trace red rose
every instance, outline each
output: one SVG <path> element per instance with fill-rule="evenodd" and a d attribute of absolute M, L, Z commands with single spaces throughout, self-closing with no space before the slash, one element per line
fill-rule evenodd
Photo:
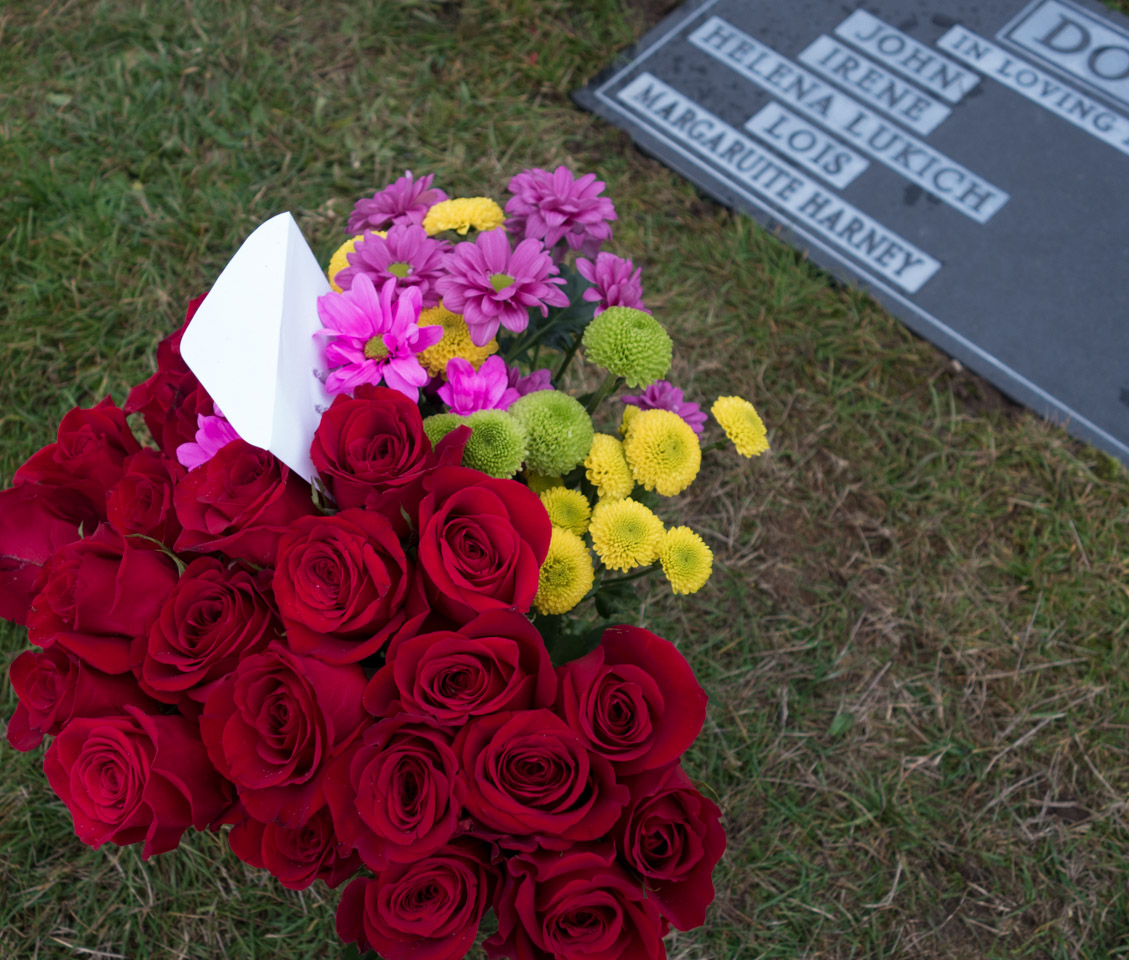
<path fill-rule="evenodd" d="M 218 771 L 236 784 L 243 805 L 254 819 L 296 827 L 324 804 L 323 781 L 327 765 L 357 735 L 366 719 L 360 701 L 366 679 L 358 666 L 329 666 L 314 658 L 297 656 L 277 643 L 263 653 L 244 658 L 235 672 L 211 690 L 200 719 L 201 736 Z"/>
<path fill-rule="evenodd" d="M 63 488 L 83 496 L 100 518 L 105 518 L 106 493 L 122 476 L 124 460 L 141 449 L 126 423 L 124 413 L 107 397 L 94 408 L 74 408 L 64 415 L 59 427 L 56 441 L 37 452 L 17 470 L 14 476 L 14 483 L 32 482 Z"/>
<path fill-rule="evenodd" d="M 514 713 L 503 713 L 478 719 L 462 729 L 454 744 L 469 786 L 465 803 L 468 812 L 489 830 L 510 837 L 535 836 L 542 845 L 556 849 L 562 846 L 555 838 L 567 841 L 587 841 L 603 836 L 616 821 L 629 796 L 627 788 L 617 784 L 610 763 L 591 752 L 567 725 L 547 709 Z"/>
<path fill-rule="evenodd" d="M 568 960 L 597 957 L 603 960 L 665 960 L 666 954 L 662 939 L 667 929 L 653 901 L 644 897 L 644 891 L 614 861 L 614 850 L 578 847 L 561 854 L 543 851 L 510 859 L 505 884 L 495 903 L 499 931 L 483 944 L 489 957 L 514 957 L 520 960 Z"/>
<path fill-rule="evenodd" d="M 337 844 L 328 810 L 323 807 L 299 827 L 289 828 L 274 823 L 264 824 L 250 818 L 243 819 L 228 834 L 229 845 L 239 859 L 256 868 L 265 869 L 288 889 L 303 890 L 320 878 L 331 888 L 336 887 L 361 867 L 360 857 L 350 854 Z"/>
<path fill-rule="evenodd" d="M 181 529 L 173 508 L 173 488 L 185 472 L 179 463 L 154 451 L 146 449 L 125 459 L 123 476 L 107 493 L 106 513 L 109 523 L 122 535 L 139 534 L 151 537 L 171 546 Z"/>
<path fill-rule="evenodd" d="M 489 906 L 497 874 L 488 864 L 489 853 L 485 847 L 464 836 L 416 863 L 393 864 L 375 879 L 357 878 L 346 888 L 337 911 L 337 932 L 344 942 L 355 942 L 361 951 L 373 950 L 386 960 L 460 960 L 474 944 L 483 914 Z"/>
<path fill-rule="evenodd" d="M 454 835 L 466 788 L 446 733 L 427 720 L 403 715 L 379 722 L 365 731 L 362 742 L 355 744 L 334 763 L 324 786 L 339 840 L 345 846 L 358 851 L 368 867 L 381 870 L 387 863 L 413 861 L 438 849 Z"/>
<path fill-rule="evenodd" d="M 311 458 L 329 493 L 340 508 L 363 507 L 383 513 L 401 533 L 405 532 L 401 507 L 415 523 L 422 491 L 421 479 L 441 464 L 459 464 L 469 431 L 455 431 L 433 448 L 424 430 L 418 406 L 399 392 L 386 387 L 361 385 L 352 398 L 340 394 L 321 418 L 310 451 Z"/>
<path fill-rule="evenodd" d="M 264 566 L 273 565 L 279 539 L 295 519 L 316 513 L 308 485 L 272 454 L 237 439 L 225 445 L 209 461 L 186 474 L 174 490 L 174 506 L 183 530 L 176 542 L 175 549 L 218 553 Z"/>
<path fill-rule="evenodd" d="M 559 669 L 558 711 L 591 749 L 614 763 L 620 775 L 656 768 L 677 760 L 696 738 L 704 722 L 707 699 L 686 660 L 671 643 L 643 629 L 630 626 L 616 626 L 605 631 L 597 649 Z"/>
<path fill-rule="evenodd" d="M 485 610 L 507 608 L 527 612 L 537 591 L 539 570 L 546 555 L 551 533 L 551 524 L 541 500 L 527 486 L 512 480 L 490 478 L 480 472 L 460 467 L 443 467 L 431 474 L 425 482 L 428 493 L 420 504 L 419 564 L 425 578 L 427 596 L 434 608 L 458 622 L 466 622 Z"/>
<path fill-rule="evenodd" d="M 125 706 L 136 706 L 146 712 L 157 712 L 160 705 L 144 694 L 131 675 L 112 676 L 90 668 L 68 652 L 57 646 L 44 651 L 25 651 L 10 665 L 9 676 L 19 702 L 7 728 L 7 739 L 16 750 L 27 751 L 38 747 L 45 735 L 57 735 L 73 717 L 87 718 L 120 714 Z"/>
<path fill-rule="evenodd" d="M 413 636 L 400 633 L 390 642 L 384 667 L 372 678 L 364 694 L 365 708 L 375 716 L 388 716 L 400 711 L 429 716 L 442 725 L 460 727 L 474 717 L 502 712 L 552 706 L 556 690 L 556 677 L 541 635 L 523 614 L 502 610 L 484 612 L 455 631 L 439 631 Z"/>
<path fill-rule="evenodd" d="M 270 583 L 269 571 L 256 575 L 237 567 L 231 568 L 211 557 L 193 559 L 164 600 L 147 634 L 134 639 L 131 659 L 141 685 L 157 699 L 192 710 L 193 704 L 203 704 L 212 686 L 235 670 L 243 658 L 263 651 L 281 632 L 264 595 Z"/>
<path fill-rule="evenodd" d="M 0 617 L 22 624 L 26 623 L 31 602 L 36 593 L 35 584 L 43 565 L 57 549 L 80 538 L 80 530 L 92 532 L 99 522 L 99 514 L 85 497 L 61 487 L 46 486 L 35 483 L 22 483 L 17 486 L 0 491 Z"/>
<path fill-rule="evenodd" d="M 164 599 L 177 582 L 177 568 L 170 557 L 135 538 L 125 538 L 103 523 L 90 537 L 62 546 L 44 566 L 36 583 L 37 591 L 28 618 L 29 641 L 46 648 L 59 644 L 93 667 L 114 675 L 130 670 L 130 646 L 133 639 L 146 634 Z"/>
<path fill-rule="evenodd" d="M 216 821 L 230 804 L 229 788 L 211 766 L 194 724 L 181 717 L 147 715 L 135 707 L 125 707 L 126 716 L 73 719 L 55 739 L 45 755 L 44 768 L 51 786 L 73 815 L 76 836 L 94 849 L 109 841 L 122 846 L 144 840 L 143 858 L 175 849 L 189 825 L 201 831 Z"/>
<path fill-rule="evenodd" d="M 650 896 L 656 900 L 662 913 L 680 930 L 689 930 L 704 924 L 706 907 L 715 899 L 711 873 L 725 849 L 726 839 L 718 808 L 696 790 L 678 763 L 659 770 L 648 771 L 628 781 L 632 799 L 616 831 L 617 845 L 624 860 L 639 873 Z"/>
<path fill-rule="evenodd" d="M 163 340 L 157 347 L 157 373 L 132 389 L 124 406 L 126 414 L 141 413 L 154 441 L 168 457 L 175 458 L 177 446 L 194 440 L 198 414 L 211 415 L 215 412 L 211 399 L 180 356 L 180 341 L 190 321 L 205 297 L 200 295 L 189 303 L 184 323 L 178 331 Z"/>
<path fill-rule="evenodd" d="M 331 663 L 355 663 L 375 653 L 405 618 L 402 607 L 410 579 L 410 565 L 389 522 L 379 514 L 360 509 L 347 509 L 334 516 L 301 517 L 279 542 L 272 587 L 291 647 L 296 653 L 311 654 Z"/>

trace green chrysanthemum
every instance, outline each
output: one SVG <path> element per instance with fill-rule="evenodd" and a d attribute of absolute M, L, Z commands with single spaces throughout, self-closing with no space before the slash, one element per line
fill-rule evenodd
<path fill-rule="evenodd" d="M 665 330 L 654 317 L 644 311 L 625 307 L 611 307 L 592 320 L 585 329 L 582 340 L 587 358 L 625 381 L 630 387 L 645 387 L 664 376 L 670 368 L 672 357 L 672 342 Z"/>
<path fill-rule="evenodd" d="M 561 476 L 569 472 L 584 460 L 592 443 L 594 431 L 590 416 L 576 399 L 558 390 L 540 390 L 522 397 L 511 405 L 508 412 L 525 428 L 528 438 L 526 465 L 532 472 L 543 475 Z"/>
<path fill-rule="evenodd" d="M 526 457 L 526 430 L 514 417 L 501 410 L 491 409 L 474 412 L 464 421 L 473 429 L 463 454 L 462 465 L 498 478 L 511 478 L 517 473 Z"/>
<path fill-rule="evenodd" d="M 437 444 L 457 427 L 466 422 L 465 418 L 452 413 L 440 413 L 423 419 L 423 428 L 433 446 Z"/>

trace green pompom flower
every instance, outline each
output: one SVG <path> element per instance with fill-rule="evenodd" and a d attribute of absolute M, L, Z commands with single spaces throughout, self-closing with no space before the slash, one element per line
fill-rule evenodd
<path fill-rule="evenodd" d="M 425 433 L 433 446 L 437 445 L 443 438 L 465 422 L 465 418 L 452 413 L 442 413 L 424 418 L 422 425 Z"/>
<path fill-rule="evenodd" d="M 585 460 L 593 440 L 594 430 L 590 416 L 575 398 L 558 390 L 540 390 L 520 398 L 510 406 L 509 413 L 524 426 L 528 435 L 527 468 L 539 475 L 563 476 Z"/>
<path fill-rule="evenodd" d="M 672 342 L 665 330 L 654 317 L 644 311 L 625 307 L 610 307 L 590 322 L 584 331 L 582 342 L 588 359 L 625 380 L 629 387 L 646 387 L 662 377 L 669 371 L 672 358 Z"/>
<path fill-rule="evenodd" d="M 465 421 L 473 431 L 464 451 L 462 462 L 463 466 L 478 470 L 492 477 L 501 478 L 513 478 L 526 458 L 527 440 L 525 428 L 513 417 L 501 410 L 489 409 L 472 413 Z"/>

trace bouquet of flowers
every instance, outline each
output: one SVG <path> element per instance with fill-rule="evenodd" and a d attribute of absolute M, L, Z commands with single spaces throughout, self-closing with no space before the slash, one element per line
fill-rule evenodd
<path fill-rule="evenodd" d="M 673 343 L 643 303 L 639 268 L 604 250 L 616 214 L 601 182 L 560 167 L 515 175 L 505 209 L 486 197 L 452 198 L 410 173 L 356 205 L 315 305 L 320 379 L 328 398 L 308 444 L 311 478 L 242 437 L 236 411 L 219 408 L 180 350 L 203 296 L 189 304 L 184 326 L 157 347 L 157 370 L 118 407 L 109 400 L 65 415 L 55 441 L 30 457 L 0 496 L 0 615 L 25 625 L 32 645 L 9 668 L 19 703 L 6 731 L 11 746 L 30 751 L 50 736 L 43 769 L 87 845 L 142 843 L 142 857 L 174 850 L 187 829 L 228 831 L 232 852 L 292 889 L 346 883 L 336 916 L 340 938 L 388 959 L 455 960 L 470 950 L 487 910 L 498 918 L 486 950 L 495 957 L 663 958 L 665 932 L 702 925 L 725 840 L 717 807 L 694 787 L 679 762 L 702 728 L 707 698 L 678 649 L 622 614 L 642 574 L 664 575 L 674 593 L 695 593 L 711 575 L 712 553 L 696 532 L 660 520 L 660 498 L 680 494 L 699 474 L 707 416 L 667 380 Z M 766 451 L 765 427 L 747 400 L 725 396 L 712 405 L 714 419 L 742 455 Z M 134 437 L 128 414 L 144 422 L 147 446 Z M 592 382 L 574 396 L 564 384 Z"/>

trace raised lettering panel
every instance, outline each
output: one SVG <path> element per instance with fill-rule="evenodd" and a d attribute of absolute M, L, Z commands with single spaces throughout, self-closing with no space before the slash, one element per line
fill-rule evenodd
<path fill-rule="evenodd" d="M 869 167 L 869 161 L 840 142 L 777 103 L 770 103 L 746 122 L 745 129 L 781 154 L 839 189 L 844 189 Z"/>

